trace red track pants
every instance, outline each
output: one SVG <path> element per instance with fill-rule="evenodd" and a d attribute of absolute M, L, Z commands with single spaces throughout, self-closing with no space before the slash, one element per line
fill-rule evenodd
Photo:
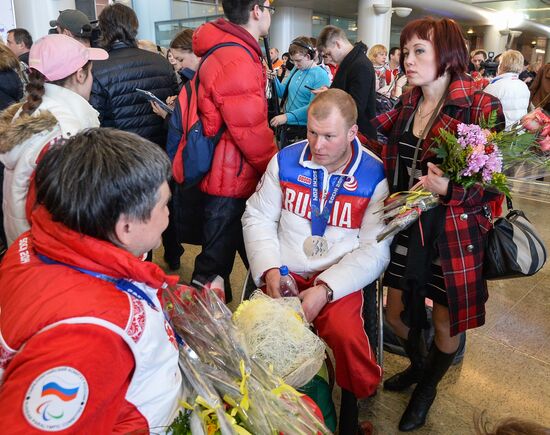
<path fill-rule="evenodd" d="M 336 361 L 336 382 L 342 388 L 351 392 L 358 398 L 364 398 L 370 396 L 375 392 L 382 377 L 382 368 L 377 364 L 375 356 L 364 328 L 363 311 L 363 292 L 359 290 L 325 306 L 313 322 L 318 334 L 332 350 Z M 306 280 L 298 275 L 292 273 L 300 290 L 304 290 L 312 286 L 315 277 Z"/>

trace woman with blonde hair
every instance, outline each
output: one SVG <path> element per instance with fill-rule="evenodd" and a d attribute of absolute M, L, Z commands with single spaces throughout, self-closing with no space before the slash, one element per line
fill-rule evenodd
<path fill-rule="evenodd" d="M 367 56 L 372 63 L 375 71 L 376 77 L 376 91 L 386 86 L 386 72 L 387 66 L 386 62 L 387 58 L 387 50 L 385 46 L 381 44 L 376 44 L 371 47 L 368 51 Z"/>
<path fill-rule="evenodd" d="M 500 100 L 504 113 L 506 121 L 506 129 L 510 128 L 514 123 L 518 121 L 527 113 L 529 104 L 530 94 L 528 86 L 523 81 L 518 78 L 523 69 L 524 57 L 519 51 L 513 50 L 507 50 L 501 55 L 496 77 L 494 77 L 484 91 L 496 97 Z"/>

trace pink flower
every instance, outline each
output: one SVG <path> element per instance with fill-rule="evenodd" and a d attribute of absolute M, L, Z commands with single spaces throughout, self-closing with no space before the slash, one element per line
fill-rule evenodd
<path fill-rule="evenodd" d="M 544 127 L 550 124 L 550 118 L 543 112 L 541 108 L 538 108 L 524 116 L 521 121 L 523 127 L 530 132 L 535 132 Z"/>
<path fill-rule="evenodd" d="M 547 135 L 540 141 L 539 142 L 541 149 L 543 152 L 547 152 L 550 151 L 550 136 L 548 135 Z"/>

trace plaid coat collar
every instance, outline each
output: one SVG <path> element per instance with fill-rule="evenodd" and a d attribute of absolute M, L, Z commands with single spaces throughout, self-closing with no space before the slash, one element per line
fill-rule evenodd
<path fill-rule="evenodd" d="M 497 100 L 491 99 L 485 94 L 485 99 L 481 98 L 472 78 L 465 74 L 457 74 L 451 78 L 449 90 L 442 107 L 422 145 L 423 152 L 420 159 L 423 159 L 429 155 L 428 150 L 435 145 L 434 138 L 438 136 L 441 128 L 454 132 L 459 122 L 478 122 L 481 115 L 487 117 L 491 110 L 501 110 Z M 421 88 L 415 87 L 412 90 L 403 95 L 401 100 L 393 110 L 379 116 L 373 120 L 375 127 L 388 137 L 388 144 L 382 148 L 374 149 L 383 159 L 388 179 L 392 180 L 397 158 L 399 141 L 402 134 L 405 130 L 406 125 L 413 115 L 422 95 Z M 485 106 L 489 103 L 489 108 Z"/>

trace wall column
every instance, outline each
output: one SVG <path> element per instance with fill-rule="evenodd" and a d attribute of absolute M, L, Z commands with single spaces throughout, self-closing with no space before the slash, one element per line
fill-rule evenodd
<path fill-rule="evenodd" d="M 59 15 L 59 11 L 67 9 L 75 9 L 75 0 L 43 0 L 39 1 L 33 0 L 17 0 L 13 2 L 16 22 L 17 27 L 27 29 L 31 34 L 34 41 L 48 34 L 50 20 L 55 20 Z"/>
<path fill-rule="evenodd" d="M 269 34 L 270 38 L 270 47 L 278 48 L 281 56 L 282 53 L 287 52 L 291 41 L 299 36 L 311 36 L 313 32 L 312 23 L 312 9 L 283 6 L 281 7 L 276 7 L 276 11 L 272 18 Z"/>
<path fill-rule="evenodd" d="M 155 32 L 155 22 L 169 20 L 172 18 L 171 9 L 171 0 L 148 0 L 146 1 L 133 1 L 133 8 L 138 18 L 139 22 L 138 39 L 143 39 L 152 41 L 156 43 Z"/>
<path fill-rule="evenodd" d="M 488 52 L 493 51 L 495 55 L 502 53 L 505 49 L 508 35 L 502 35 L 496 26 L 487 26 L 485 30 L 483 41 L 483 48 Z"/>
<path fill-rule="evenodd" d="M 389 51 L 391 25 L 392 5 L 392 0 L 359 0 L 358 4 L 357 31 L 357 40 L 365 43 L 369 48 L 376 44 L 383 44 Z M 379 7 L 384 7 L 378 10 L 379 15 L 373 5 L 375 4 Z M 383 9 L 387 9 L 384 13 Z"/>

